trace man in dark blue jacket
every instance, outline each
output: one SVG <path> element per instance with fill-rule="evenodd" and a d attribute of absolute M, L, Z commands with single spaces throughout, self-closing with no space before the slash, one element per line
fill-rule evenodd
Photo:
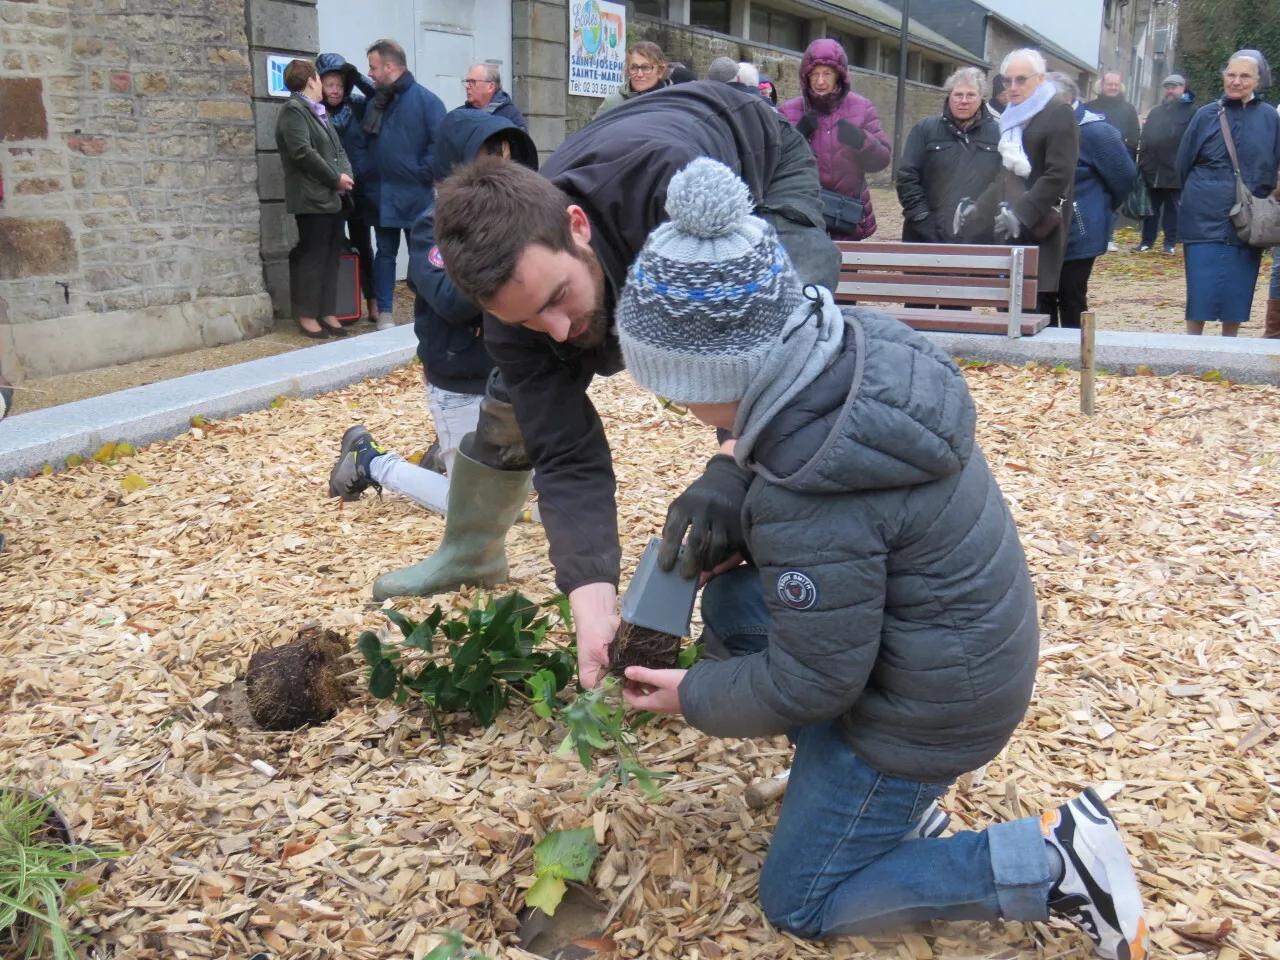
<path fill-rule="evenodd" d="M 475 64 L 469 69 L 464 83 L 466 94 L 466 106 L 476 110 L 481 110 L 507 119 L 521 129 L 527 132 L 528 126 L 526 119 L 507 93 L 502 89 L 500 67 L 496 64 L 486 62 Z"/>
<path fill-rule="evenodd" d="M 361 198 L 367 222 L 374 226 L 377 246 L 374 268 L 374 284 L 379 311 L 390 316 L 394 305 L 393 299 L 401 230 L 407 233 L 431 202 L 433 182 L 433 151 L 438 127 L 447 112 L 440 98 L 416 82 L 408 68 L 403 48 L 392 40 L 379 40 L 368 48 L 369 74 L 378 91 L 366 106 L 350 157 L 357 182 L 362 184 Z"/>
<path fill-rule="evenodd" d="M 339 457 L 330 475 L 330 496 L 354 501 L 370 486 L 400 493 L 441 514 L 447 511 L 449 486 L 458 470 L 465 474 L 472 461 L 456 457 L 464 436 L 475 431 L 487 382 L 494 365 L 482 338 L 483 313 L 450 282 L 435 241 L 435 210 L 432 202 L 413 225 L 410 241 L 409 282 L 415 292 L 415 331 L 426 384 L 427 401 L 437 433 L 436 457 L 417 466 L 379 445 L 363 425 L 352 426 L 344 433 Z M 442 181 L 456 166 L 482 154 L 502 156 L 537 170 L 538 152 L 528 135 L 505 118 L 463 107 L 450 112 L 440 125 L 434 152 L 434 178 Z M 522 476 L 519 484 L 527 490 L 528 478 Z"/>

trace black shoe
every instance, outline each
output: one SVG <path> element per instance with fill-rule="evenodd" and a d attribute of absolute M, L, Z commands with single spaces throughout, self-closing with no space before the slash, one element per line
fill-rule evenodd
<path fill-rule="evenodd" d="M 442 456 L 439 440 L 433 442 L 423 455 L 418 464 L 420 467 L 442 475 L 446 475 L 446 466 Z"/>
<path fill-rule="evenodd" d="M 373 487 L 381 494 L 382 487 L 370 477 L 370 464 L 374 458 L 387 452 L 383 447 L 376 443 L 367 429 L 360 424 L 348 429 L 343 435 L 339 457 L 331 471 L 329 486 L 330 497 L 340 497 L 345 502 L 357 501 L 366 488 Z"/>
<path fill-rule="evenodd" d="M 320 324 L 321 329 L 316 331 L 309 330 L 301 325 L 301 323 L 296 321 L 299 332 L 304 336 L 311 339 L 320 340 L 325 340 L 329 338 L 325 325 Z"/>

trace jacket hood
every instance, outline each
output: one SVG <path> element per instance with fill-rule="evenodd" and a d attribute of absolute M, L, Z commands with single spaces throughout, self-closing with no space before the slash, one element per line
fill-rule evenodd
<path fill-rule="evenodd" d="M 961 372 L 943 351 L 891 317 L 867 308 L 844 308 L 846 327 L 841 351 L 823 373 L 765 428 L 752 451 L 752 460 L 770 472 L 782 486 L 802 492 L 835 493 L 913 486 L 932 482 L 960 472 L 975 449 L 976 409 Z"/>
<path fill-rule="evenodd" d="M 538 170 L 538 156 L 536 148 L 530 136 L 506 118 L 485 111 L 467 107 L 460 107 L 448 113 L 437 131 L 434 150 L 433 177 L 436 182 L 443 180 L 460 164 L 470 161 L 478 154 L 487 140 L 500 134 L 510 143 L 512 159 L 534 170 Z"/>
<path fill-rule="evenodd" d="M 358 68 L 346 61 L 339 53 L 325 53 L 318 56 L 315 62 L 317 71 L 321 78 L 327 73 L 338 72 L 343 75 L 345 96 L 349 97 L 359 73 Z"/>
<path fill-rule="evenodd" d="M 828 38 L 813 40 L 804 53 L 800 69 L 800 79 L 805 95 L 809 96 L 809 75 L 816 66 L 828 66 L 836 70 L 839 77 L 841 86 L 844 91 L 849 90 L 848 67 L 848 59 L 845 51 L 838 41 Z"/>

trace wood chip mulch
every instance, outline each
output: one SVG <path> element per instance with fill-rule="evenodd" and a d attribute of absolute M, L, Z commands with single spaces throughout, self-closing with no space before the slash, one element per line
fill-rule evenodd
<path fill-rule="evenodd" d="M 359 696 L 329 723 L 290 734 L 241 730 L 210 707 L 256 651 L 283 643 L 312 622 L 354 637 L 384 621 L 367 599 L 374 575 L 428 555 L 444 523 L 394 495 L 344 506 L 326 497 L 327 476 L 344 427 L 360 420 L 392 448 L 412 453 L 432 439 L 416 367 L 342 391 L 210 425 L 114 464 L 94 463 L 0 487 L 0 518 L 9 546 L 0 560 L 0 756 L 15 782 L 57 791 L 80 839 L 131 851 L 85 903 L 86 958 L 352 958 L 422 958 L 447 926 L 460 929 L 491 958 L 529 956 L 513 944 L 523 889 L 532 882 L 532 844 L 548 829 L 594 826 L 603 846 L 592 889 L 616 909 L 609 933 L 621 957 L 981 957 L 1087 958 L 1091 945 L 1070 923 L 947 924 L 818 946 L 775 933 L 763 919 L 753 894 L 778 808 L 749 814 L 740 797 L 746 783 L 788 766 L 786 742 L 712 740 L 674 720 L 645 728 L 643 756 L 651 768 L 676 774 L 658 804 L 616 786 L 588 795 L 594 775 L 553 754 L 563 734 L 529 712 L 510 711 L 489 731 L 456 719 L 440 748 L 424 711 Z M 1171 378 L 1101 378 L 1096 418 L 1079 416 L 1075 375 L 1000 367 L 968 371 L 980 408 L 980 438 L 1018 522 L 1040 595 L 1043 635 L 1039 688 L 1025 721 L 1000 759 L 961 780 L 943 802 L 959 829 L 1053 807 L 1089 784 L 1099 785 L 1125 829 L 1146 895 L 1157 954 L 1280 959 L 1280 389 Z M 664 410 L 622 375 L 593 387 L 614 447 L 626 563 L 633 565 L 674 497 L 713 451 L 711 431 Z M 554 593 L 540 527 L 521 524 L 508 541 L 515 585 L 534 598 Z M 125 493 L 119 481 L 134 472 L 149 486 Z"/>

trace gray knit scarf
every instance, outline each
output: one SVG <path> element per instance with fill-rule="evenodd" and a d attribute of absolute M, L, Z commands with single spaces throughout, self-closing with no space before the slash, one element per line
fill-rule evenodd
<path fill-rule="evenodd" d="M 759 369 L 739 404 L 734 433 L 736 438 L 734 457 L 739 465 L 745 467 L 755 444 L 764 429 L 798 394 L 812 383 L 831 363 L 842 347 L 845 320 L 830 291 L 823 287 L 808 284 L 804 289 L 806 300 L 792 312 L 786 323 L 778 346 L 770 352 L 768 361 Z"/>

